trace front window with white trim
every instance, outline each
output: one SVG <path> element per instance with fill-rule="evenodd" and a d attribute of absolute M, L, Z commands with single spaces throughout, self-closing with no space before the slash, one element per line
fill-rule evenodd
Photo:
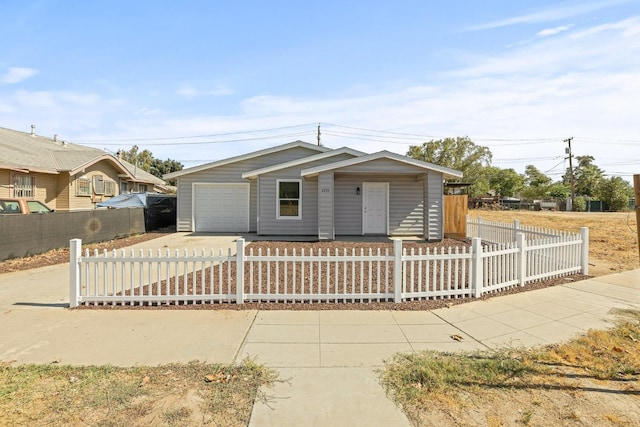
<path fill-rule="evenodd" d="M 277 180 L 277 219 L 301 219 L 301 189 L 302 187 L 301 180 Z"/>

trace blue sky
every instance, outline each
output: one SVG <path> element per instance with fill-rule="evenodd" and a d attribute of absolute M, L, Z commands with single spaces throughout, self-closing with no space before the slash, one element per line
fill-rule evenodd
<path fill-rule="evenodd" d="M 628 178 L 640 171 L 640 0 L 531 1 L 465 0 L 454 2 L 406 1 L 303 2 L 285 1 L 138 1 L 2 0 L 0 4 L 0 126 L 28 132 L 34 123 L 37 133 L 113 151 L 136 144 L 160 158 L 172 158 L 190 166 L 299 139 L 315 143 L 317 124 L 321 122 L 322 144 L 334 148 L 346 146 L 370 152 L 384 149 L 405 154 L 409 145 L 445 137 L 466 136 L 492 150 L 495 166 L 523 171 L 529 163 L 558 180 L 566 166 L 564 138 L 573 137 L 573 155 L 592 155 L 607 174 Z"/>

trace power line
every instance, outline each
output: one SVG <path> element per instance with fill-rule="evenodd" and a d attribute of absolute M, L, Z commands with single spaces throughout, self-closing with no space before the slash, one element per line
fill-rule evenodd
<path fill-rule="evenodd" d="M 316 131 L 311 131 L 309 132 L 303 132 L 286 134 L 274 135 L 260 137 L 248 138 L 232 139 L 213 141 L 202 141 L 180 142 L 171 142 L 145 143 L 145 146 L 172 146 L 199 145 L 216 144 L 238 142 L 246 142 L 281 138 L 314 135 Z M 117 142 L 115 143 L 107 143 L 104 142 L 100 143 L 86 143 L 83 145 L 99 145 L 122 146 L 126 146 L 130 144 Z"/>
<path fill-rule="evenodd" d="M 131 138 L 121 139 L 100 139 L 80 140 L 77 142 L 131 142 L 138 141 L 171 140 L 186 139 L 205 138 L 234 135 L 240 135 L 244 134 L 268 132 L 287 129 L 310 126 L 315 124 L 302 124 L 300 125 L 296 125 L 265 129 L 244 131 L 230 132 L 214 134 L 198 135 L 186 136 L 164 137 Z"/>

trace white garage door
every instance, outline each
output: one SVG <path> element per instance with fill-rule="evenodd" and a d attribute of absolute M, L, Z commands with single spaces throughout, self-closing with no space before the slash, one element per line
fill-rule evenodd
<path fill-rule="evenodd" d="M 245 184 L 194 184 L 194 219 L 196 232 L 249 232 L 249 183 Z"/>

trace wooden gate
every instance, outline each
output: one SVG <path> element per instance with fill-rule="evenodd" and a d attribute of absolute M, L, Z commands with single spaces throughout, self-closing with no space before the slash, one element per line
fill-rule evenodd
<path fill-rule="evenodd" d="M 444 195 L 444 234 L 445 238 L 466 238 L 466 217 L 468 213 L 468 195 Z"/>

